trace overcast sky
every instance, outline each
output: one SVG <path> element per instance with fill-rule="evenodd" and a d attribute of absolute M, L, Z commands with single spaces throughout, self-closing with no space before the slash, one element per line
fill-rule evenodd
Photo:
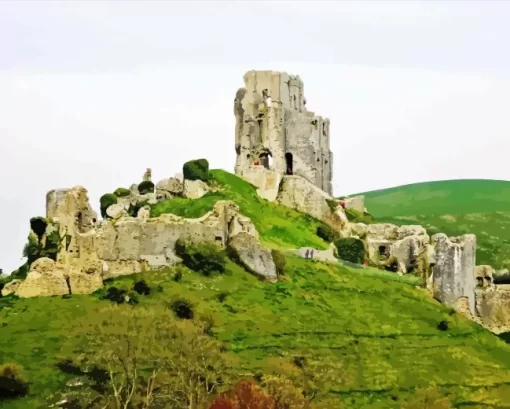
<path fill-rule="evenodd" d="M 140 181 L 146 167 L 152 167 L 154 181 L 179 173 L 185 160 L 206 156 L 212 167 L 232 171 L 235 161 L 233 99 L 246 70 L 279 70 L 302 76 L 308 109 L 331 119 L 331 147 L 334 154 L 334 190 L 339 195 L 422 181 L 461 178 L 510 179 L 510 167 L 507 156 L 509 143 L 510 54 L 507 49 L 510 36 L 510 3 L 505 1 L 342 2 L 328 1 L 239 2 L 115 1 L 0 1 L 0 152 L 1 198 L 0 268 L 8 273 L 22 263 L 21 252 L 27 236 L 29 217 L 45 214 L 45 194 L 50 189 L 84 185 L 96 210 L 101 194 Z"/>

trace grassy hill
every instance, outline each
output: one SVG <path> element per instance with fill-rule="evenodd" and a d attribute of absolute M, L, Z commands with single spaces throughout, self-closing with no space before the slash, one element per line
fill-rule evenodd
<path fill-rule="evenodd" d="M 477 235 L 478 246 L 477 255 L 477 264 L 490 264 L 497 268 L 510 268 L 510 182 L 495 180 L 449 180 L 447 181 L 427 182 L 362 193 L 366 199 L 366 205 L 371 214 L 379 221 L 393 223 L 398 225 L 407 224 L 419 224 L 425 227 L 432 233 L 443 232 L 449 235 L 459 235 L 467 233 L 473 233 Z"/>
<path fill-rule="evenodd" d="M 0 363 L 15 362 L 23 366 L 31 385 L 30 394 L 23 398 L 0 402 L 1 409 L 47 408 L 46 397 L 61 389 L 76 376 L 63 372 L 57 365 L 64 344 L 81 342 L 71 334 L 91 316 L 99 316 L 101 308 L 111 303 L 102 297 L 110 286 L 129 289 L 142 277 L 154 291 L 140 298 L 134 309 L 165 307 L 176 294 L 192 302 L 197 316 L 204 312 L 215 318 L 211 336 L 223 343 L 228 353 L 236 358 L 235 369 L 241 378 L 264 370 L 266 360 L 272 356 L 306 363 L 298 371 L 319 367 L 314 380 L 320 387 L 319 400 L 329 400 L 329 407 L 397 409 L 415 396 L 419 388 L 432 384 L 441 395 L 446 396 L 459 408 L 510 408 L 510 346 L 492 334 L 441 305 L 416 285 L 418 281 L 414 276 L 403 277 L 369 268 L 316 262 L 288 256 L 284 279 L 275 284 L 261 282 L 228 260 L 226 274 L 207 276 L 181 267 L 182 279 L 176 282 L 173 269 L 123 277 L 106 283 L 106 288 L 91 295 L 18 299 L 12 296 L 0 298 Z M 318 222 L 306 216 L 260 199 L 252 186 L 225 172 L 213 171 L 214 183 L 228 183 L 224 190 L 197 200 L 171 200 L 155 205 L 153 214 L 171 212 L 196 216 L 208 211 L 217 198 L 230 198 L 239 203 L 242 212 L 252 218 L 267 245 L 282 249 L 308 245 L 327 246 L 315 233 Z M 409 406 L 405 408 L 443 408 L 447 406 Z M 448 321 L 448 328 L 438 324 Z"/>

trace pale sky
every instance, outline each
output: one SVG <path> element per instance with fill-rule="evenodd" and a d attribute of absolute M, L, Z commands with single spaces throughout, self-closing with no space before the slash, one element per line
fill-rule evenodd
<path fill-rule="evenodd" d="M 21 252 L 28 233 L 30 217 L 45 214 L 45 194 L 49 189 L 85 185 L 96 210 L 100 196 L 118 187 L 140 182 L 145 169 L 151 166 L 155 182 L 181 171 L 183 162 L 194 158 L 207 157 L 212 167 L 232 171 L 235 161 L 233 100 L 245 72 L 252 69 L 284 71 L 302 76 L 308 109 L 331 119 L 331 148 L 334 154 L 334 190 L 339 195 L 422 181 L 461 178 L 510 179 L 510 166 L 507 161 L 510 132 L 510 52 L 510 2 L 501 1 L 394 1 L 326 1 L 241 2 L 113 1 L 1 1 L 0 6 L 0 152 L 1 198 L 0 267 L 7 273 L 22 264 Z"/>

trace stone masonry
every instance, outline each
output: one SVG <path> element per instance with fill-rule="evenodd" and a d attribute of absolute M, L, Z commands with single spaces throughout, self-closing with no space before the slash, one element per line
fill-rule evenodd
<path fill-rule="evenodd" d="M 244 87 L 237 91 L 234 104 L 234 112 L 236 119 L 235 146 L 237 155 L 235 173 L 256 184 L 261 176 L 253 169 L 262 167 L 279 175 L 297 175 L 304 178 L 328 194 L 332 195 L 332 155 L 329 140 L 329 120 L 308 111 L 305 106 L 306 102 L 303 89 L 303 83 L 299 76 L 293 76 L 283 72 L 265 71 L 249 71 L 244 76 Z M 269 179 L 274 181 L 270 187 L 264 179 L 264 188 L 272 190 L 277 189 L 279 181 L 278 177 L 273 176 Z"/>

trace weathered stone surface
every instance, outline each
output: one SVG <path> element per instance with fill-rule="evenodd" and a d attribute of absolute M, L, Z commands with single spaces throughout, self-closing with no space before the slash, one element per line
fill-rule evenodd
<path fill-rule="evenodd" d="M 329 120 L 307 111 L 304 102 L 303 83 L 298 76 L 290 76 L 286 73 L 267 71 L 249 71 L 244 76 L 245 87 L 237 91 L 234 104 L 234 114 L 236 119 L 235 140 L 237 156 L 235 171 L 240 177 L 251 173 L 254 166 L 258 164 L 281 175 L 292 174 L 301 176 L 320 189 L 331 195 L 332 166 L 333 156 L 330 150 L 329 133 Z"/>
<path fill-rule="evenodd" d="M 498 285 L 496 291 L 487 291 L 484 289 L 476 289 L 476 310 L 482 325 L 491 331 L 497 334 L 510 331 L 510 285 Z"/>
<path fill-rule="evenodd" d="M 488 265 L 480 265 L 475 267 L 476 287 L 478 288 L 482 288 L 486 290 L 495 290 L 494 280 L 495 270 L 492 266 Z"/>
<path fill-rule="evenodd" d="M 43 257 L 44 258 L 37 259 L 32 265 L 26 279 L 20 283 L 16 291 L 17 297 L 26 298 L 40 296 L 61 295 L 69 293 L 69 288 L 66 281 L 65 272 L 62 266 L 58 265 L 51 259 Z"/>
<path fill-rule="evenodd" d="M 364 196 L 354 196 L 356 197 L 352 197 L 344 198 L 342 201 L 344 202 L 346 210 L 347 209 L 353 209 L 359 212 L 363 213 L 365 209 L 364 198 Z"/>
<path fill-rule="evenodd" d="M 183 196 L 190 199 L 196 199 L 200 198 L 209 192 L 209 188 L 207 184 L 200 180 L 195 180 L 193 181 L 189 180 L 185 180 L 183 186 Z"/>
<path fill-rule="evenodd" d="M 240 262 L 250 272 L 261 277 L 265 278 L 270 281 L 276 281 L 277 279 L 276 268 L 270 251 L 266 249 L 250 234 L 243 232 L 238 234 L 230 240 L 229 245 L 230 249 L 234 251 Z"/>
<path fill-rule="evenodd" d="M 14 294 L 17 290 L 22 281 L 23 280 L 15 279 L 11 281 L 5 284 L 5 285 L 1 291 L 1 295 L 3 296 L 7 296 L 11 294 Z"/>
<path fill-rule="evenodd" d="M 141 208 L 140 208 L 137 213 L 137 218 L 141 220 L 145 220 L 149 219 L 150 215 L 150 208 L 149 206 L 145 206 Z"/>
<path fill-rule="evenodd" d="M 129 215 L 128 214 L 125 208 L 125 205 L 117 203 L 112 205 L 107 208 L 106 213 L 108 216 L 114 219 L 117 219 L 121 217 L 125 217 Z"/>
<path fill-rule="evenodd" d="M 334 211 L 332 211 L 327 201 L 333 199 L 326 193 L 305 179 L 299 176 L 284 176 L 281 183 L 277 199 L 278 203 L 301 212 L 306 213 L 317 219 L 321 220 L 332 227 L 336 231 L 342 232 L 350 229 L 348 221 L 344 211 L 341 206 L 336 207 Z"/>
<path fill-rule="evenodd" d="M 468 299 L 469 310 L 472 315 L 475 315 L 475 265 L 476 238 L 473 234 L 449 238 L 444 234 L 440 233 L 433 236 L 431 240 L 435 250 L 431 276 L 430 279 L 430 288 L 433 296 L 446 305 L 454 307 L 460 297 L 465 297 Z"/>
<path fill-rule="evenodd" d="M 280 173 L 266 169 L 261 164 L 244 170 L 243 174 L 243 178 L 257 187 L 257 194 L 261 197 L 272 202 L 276 200 L 278 193 L 280 184 L 283 176 Z"/>
<path fill-rule="evenodd" d="M 349 223 L 349 224 L 351 231 L 352 236 L 356 236 L 361 239 L 365 238 L 368 232 L 368 227 L 366 224 L 362 223 Z"/>
<path fill-rule="evenodd" d="M 182 179 L 179 179 L 175 177 L 171 177 L 162 180 L 157 183 L 156 188 L 158 190 L 167 192 L 174 196 L 181 196 L 183 193 L 183 188 L 184 188 Z"/>

